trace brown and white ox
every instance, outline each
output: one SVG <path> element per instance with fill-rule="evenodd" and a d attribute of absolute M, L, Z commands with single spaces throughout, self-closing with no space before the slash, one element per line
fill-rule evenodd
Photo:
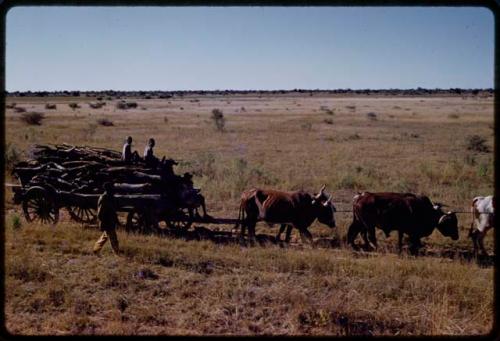
<path fill-rule="evenodd" d="M 245 229 L 248 227 L 249 238 L 252 245 L 255 243 L 255 228 L 257 221 L 265 221 L 271 226 L 275 224 L 280 224 L 280 230 L 275 238 L 279 241 L 284 228 L 288 226 L 286 234 L 286 242 L 290 242 L 290 234 L 293 227 L 299 230 L 302 241 L 312 243 L 312 236 L 307 228 L 317 219 L 321 223 L 333 228 L 335 227 L 335 223 L 334 212 L 337 210 L 331 200 L 331 196 L 327 197 L 325 193 L 325 186 L 323 186 L 318 194 L 312 195 L 303 191 L 299 191 L 287 192 L 275 190 L 268 190 L 255 188 L 242 192 L 239 213 L 238 222 L 235 228 L 241 225 L 240 240 L 242 243 L 244 239 Z"/>
<path fill-rule="evenodd" d="M 471 210 L 472 216 L 472 221 L 469 236 L 472 239 L 474 248 L 474 256 L 477 257 L 479 247 L 484 255 L 487 256 L 488 254 L 485 249 L 483 241 L 487 231 L 494 227 L 494 216 L 495 198 L 492 196 L 485 196 L 487 197 L 478 196 L 473 199 Z"/>

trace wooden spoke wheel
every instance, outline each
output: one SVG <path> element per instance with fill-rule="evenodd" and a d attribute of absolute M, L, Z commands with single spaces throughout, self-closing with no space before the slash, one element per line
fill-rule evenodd
<path fill-rule="evenodd" d="M 136 210 L 132 210 L 134 211 L 129 212 L 127 216 L 127 221 L 125 227 L 125 228 L 127 232 L 140 232 L 144 233 L 148 231 L 149 227 L 147 223 L 146 215 L 144 212 Z"/>
<path fill-rule="evenodd" d="M 176 229 L 188 230 L 191 226 L 193 222 L 193 211 L 187 208 L 183 208 L 178 211 L 171 217 L 166 219 L 166 223 L 169 228 Z"/>
<path fill-rule="evenodd" d="M 31 187 L 25 194 L 22 206 L 25 217 L 28 222 L 38 221 L 45 224 L 57 224 L 59 217 L 59 210 L 56 206 L 52 196 L 42 187 Z"/>
<path fill-rule="evenodd" d="M 97 210 L 93 208 L 88 207 L 72 206 L 68 206 L 67 209 L 72 219 L 78 222 L 82 223 L 91 224 L 95 224 L 97 221 Z"/>

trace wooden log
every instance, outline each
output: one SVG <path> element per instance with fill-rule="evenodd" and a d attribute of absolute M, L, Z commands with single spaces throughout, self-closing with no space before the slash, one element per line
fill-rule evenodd
<path fill-rule="evenodd" d="M 69 168 L 76 167 L 84 165 L 103 165 L 103 164 L 99 162 L 91 161 L 79 160 L 81 161 L 68 161 L 62 162 L 62 165 L 65 167 Z"/>
<path fill-rule="evenodd" d="M 125 193 L 123 194 L 132 193 L 140 193 L 145 194 L 150 193 L 153 189 L 153 188 L 152 184 L 148 183 L 133 184 L 127 183 L 115 183 L 114 186 L 116 192 L 119 193 Z"/>
<path fill-rule="evenodd" d="M 66 168 L 59 164 L 55 162 L 50 162 L 46 164 L 47 166 L 55 168 L 59 170 L 66 170 Z"/>
<path fill-rule="evenodd" d="M 162 180 L 160 175 L 152 175 L 137 171 L 135 171 L 134 170 L 133 175 L 139 178 L 146 179 L 153 181 L 159 182 Z"/>

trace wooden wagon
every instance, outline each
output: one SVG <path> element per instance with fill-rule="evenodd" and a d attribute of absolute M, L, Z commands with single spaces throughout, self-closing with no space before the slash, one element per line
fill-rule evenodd
<path fill-rule="evenodd" d="M 103 193 L 103 185 L 107 182 L 113 183 L 115 188 L 118 211 L 127 213 L 126 223 L 122 224 L 130 231 L 151 231 L 161 222 L 172 228 L 188 229 L 194 221 L 203 221 L 198 213 L 198 208 L 202 208 L 206 217 L 205 202 L 199 190 L 193 187 L 190 174 L 186 173 L 182 176 L 174 174 L 172 166 L 177 164 L 174 160 L 163 157 L 154 168 L 149 167 L 140 160 L 134 163 L 121 161 L 119 152 L 92 147 L 77 147 L 63 144 L 54 146 L 36 145 L 33 154 L 35 158 L 20 162 L 14 168 L 12 174 L 18 178 L 20 185 L 13 185 L 14 203 L 21 204 L 27 222 L 38 221 L 55 225 L 59 219 L 59 210 L 66 209 L 73 220 L 87 224 L 97 224 L 97 203 L 99 195 Z"/>
<path fill-rule="evenodd" d="M 72 219 L 78 222 L 89 224 L 97 224 L 97 204 L 100 194 L 86 194 L 61 191 L 49 185 L 25 187 L 19 186 L 12 186 L 14 194 L 14 203 L 21 204 L 24 215 L 28 222 L 39 222 L 49 224 L 56 224 L 59 220 L 59 213 L 60 209 L 66 209 Z M 155 228 L 158 222 L 165 222 L 168 227 L 188 229 L 194 221 L 205 221 L 196 214 L 195 207 L 180 204 L 168 196 L 160 194 L 115 194 L 116 203 L 118 212 L 127 212 L 125 227 L 128 231 L 135 231 L 146 232 Z"/>

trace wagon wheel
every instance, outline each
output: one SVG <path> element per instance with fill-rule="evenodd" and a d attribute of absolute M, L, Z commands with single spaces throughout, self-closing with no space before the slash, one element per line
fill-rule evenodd
<path fill-rule="evenodd" d="M 138 210 L 134 210 L 130 212 L 129 212 L 127 216 L 127 221 L 125 227 L 126 231 L 129 232 L 146 232 L 148 229 L 146 219 L 146 214 L 143 212 Z"/>
<path fill-rule="evenodd" d="M 59 210 L 56 206 L 54 202 L 53 198 L 44 188 L 40 187 L 32 187 L 25 193 L 22 205 L 23 210 L 25 217 L 28 222 L 32 222 L 37 220 L 43 223 L 56 224 L 59 218 Z"/>
<path fill-rule="evenodd" d="M 173 219 L 168 219 L 168 217 L 165 221 L 168 227 L 174 229 L 188 230 L 192 224 L 193 222 L 193 211 L 187 208 L 182 208 L 174 215 Z"/>
<path fill-rule="evenodd" d="M 72 219 L 78 222 L 82 223 L 91 224 L 95 224 L 97 221 L 97 213 L 96 209 L 88 207 L 72 206 L 68 206 L 66 207 Z"/>

